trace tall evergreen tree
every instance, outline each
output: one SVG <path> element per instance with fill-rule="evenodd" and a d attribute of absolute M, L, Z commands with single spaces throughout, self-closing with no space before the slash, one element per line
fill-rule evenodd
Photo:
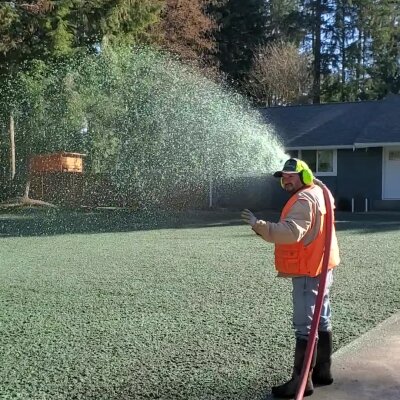
<path fill-rule="evenodd" d="M 364 99 L 369 98 L 370 94 L 368 92 L 368 74 L 367 72 L 371 57 L 370 42 L 370 31 L 368 22 L 370 17 L 370 13 L 373 12 L 373 5 L 371 0 L 354 0 L 352 4 L 352 19 L 354 22 L 355 34 L 353 43 L 349 46 L 348 57 L 352 62 L 353 67 L 352 82 L 352 86 L 354 87 L 355 99 Z"/>
<path fill-rule="evenodd" d="M 313 103 L 321 103 L 321 80 L 323 76 L 329 73 L 329 66 L 331 61 L 327 44 L 330 41 L 332 17 L 332 9 L 334 0 L 302 0 L 299 5 L 301 17 L 302 15 L 300 29 L 304 29 L 305 33 L 303 44 L 304 47 L 312 52 L 313 79 L 312 98 Z"/>
<path fill-rule="evenodd" d="M 220 28 L 215 35 L 218 45 L 217 57 L 220 64 L 221 71 L 227 75 L 228 79 L 237 84 L 243 81 L 251 68 L 251 63 L 253 52 L 257 47 L 265 42 L 266 37 L 267 5 L 265 0 L 249 0 L 245 1 L 239 0 L 227 0 L 225 3 L 211 7 L 211 12 Z"/>
<path fill-rule="evenodd" d="M 56 2 L 48 0 L 16 0 L 0 4 L 0 64 L 4 66 L 11 62 L 18 63 L 28 59 L 46 59 L 54 56 L 67 55 L 76 49 L 92 49 L 100 44 L 105 37 L 110 41 L 117 41 L 134 42 L 139 40 L 141 36 L 146 34 L 148 27 L 157 22 L 161 8 L 164 3 L 164 0 L 117 0 L 111 2 L 107 0 L 61 0 Z"/>
<path fill-rule="evenodd" d="M 304 52 L 312 52 L 313 86 L 311 97 L 314 103 L 333 101 L 349 101 L 383 97 L 388 92 L 398 93 L 400 89 L 400 2 L 391 0 L 304 0 L 294 1 L 286 0 L 281 2 L 275 1 L 267 1 L 266 41 L 274 40 L 279 37 L 294 43 L 299 43 L 299 48 Z"/>
<path fill-rule="evenodd" d="M 267 12 L 266 15 L 266 36 L 268 41 L 275 41 L 275 40 L 299 44 L 304 38 L 304 31 L 302 21 L 302 16 L 299 7 L 299 0 L 287 0 L 275 1 L 266 1 Z"/>
<path fill-rule="evenodd" d="M 335 0 L 333 7 L 334 13 L 331 28 L 331 41 L 329 49 L 330 61 L 330 75 L 325 77 L 323 83 L 323 101 L 341 101 L 358 100 L 383 97 L 388 91 L 399 92 L 399 39 L 400 5 L 394 2 L 383 0 L 379 1 L 367 0 Z"/>
<path fill-rule="evenodd" d="M 386 0 L 375 2 L 375 9 L 370 20 L 371 36 L 371 46 L 373 57 L 373 62 L 370 73 L 373 82 L 372 87 L 373 91 L 380 97 L 381 97 L 389 92 L 400 93 L 400 3 L 396 1 Z"/>
<path fill-rule="evenodd" d="M 326 20 L 330 22 L 326 24 L 326 31 L 324 34 L 326 62 L 321 83 L 321 97 L 324 102 L 331 101 L 343 101 L 354 100 L 355 95 L 353 82 L 354 70 L 356 63 L 356 59 L 354 56 L 354 45 L 357 28 L 355 23 L 354 6 L 347 0 L 337 0 L 331 2 L 330 14 L 322 16 Z"/>

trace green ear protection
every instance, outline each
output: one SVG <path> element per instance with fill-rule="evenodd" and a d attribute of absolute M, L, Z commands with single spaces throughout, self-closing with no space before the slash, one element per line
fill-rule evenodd
<path fill-rule="evenodd" d="M 305 185 L 311 185 L 313 182 L 314 178 L 313 174 L 311 170 L 306 163 L 301 160 L 295 159 L 293 160 L 296 160 L 296 171 L 299 175 L 301 182 Z M 283 180 L 281 177 L 280 181 L 281 187 L 284 188 Z"/>
<path fill-rule="evenodd" d="M 308 165 L 303 161 L 301 160 L 297 160 L 296 170 L 298 171 L 300 178 L 301 182 L 305 185 L 311 185 L 313 182 L 314 177 L 312 172 Z"/>
<path fill-rule="evenodd" d="M 308 169 L 303 169 L 299 174 L 301 180 L 304 185 L 311 185 L 313 182 L 314 177 L 312 171 L 307 168 Z"/>

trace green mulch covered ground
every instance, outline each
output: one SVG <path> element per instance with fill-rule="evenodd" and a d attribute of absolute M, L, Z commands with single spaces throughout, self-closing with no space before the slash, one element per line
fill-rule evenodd
<path fill-rule="evenodd" d="M 294 340 L 291 328 L 291 281 L 276 278 L 273 266 L 273 247 L 252 234 L 248 227 L 238 222 L 238 213 L 218 212 L 188 213 L 184 215 L 143 215 L 112 211 L 82 213 L 53 211 L 47 214 L 27 210 L 12 214 L 0 213 L 0 399 L 106 399 L 110 400 L 133 399 L 261 399 L 273 385 L 288 377 L 291 366 Z M 360 215 L 338 214 L 338 234 L 343 262 L 336 272 L 332 294 L 336 350 L 345 345 L 400 309 L 400 265 L 399 260 L 400 214 Z M 277 214 L 267 214 L 273 220 Z"/>

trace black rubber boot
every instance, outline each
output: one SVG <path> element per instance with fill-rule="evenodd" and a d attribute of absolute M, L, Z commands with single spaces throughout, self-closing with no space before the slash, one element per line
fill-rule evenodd
<path fill-rule="evenodd" d="M 296 339 L 296 344 L 294 362 L 294 366 L 293 370 L 292 377 L 289 381 L 279 386 L 272 387 L 272 393 L 275 398 L 294 398 L 298 387 L 300 383 L 301 373 L 307 345 L 307 340 Z M 308 375 L 307 381 L 304 393 L 304 396 L 308 396 L 312 395 L 314 390 L 313 383 L 311 378 L 312 370 L 315 364 L 316 358 L 316 354 L 314 350 L 314 352 L 311 363 L 310 371 Z"/>
<path fill-rule="evenodd" d="M 314 384 L 323 385 L 329 385 L 333 383 L 333 379 L 331 371 L 331 367 L 332 345 L 332 332 L 325 332 L 319 331 L 318 334 L 319 338 L 318 342 L 316 364 L 312 376 L 312 380 Z"/>

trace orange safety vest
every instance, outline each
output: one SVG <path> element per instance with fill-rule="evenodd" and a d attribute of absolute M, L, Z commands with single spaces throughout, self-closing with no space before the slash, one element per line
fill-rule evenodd
<path fill-rule="evenodd" d="M 306 275 L 311 277 L 315 277 L 321 273 L 325 242 L 326 228 L 324 223 L 326 211 L 322 189 L 319 186 L 313 185 L 305 188 L 294 194 L 288 201 L 284 207 L 281 214 L 280 221 L 284 220 L 292 206 L 299 198 L 301 192 L 307 191 L 313 194 L 318 200 L 314 209 L 321 214 L 321 226 L 314 240 L 306 246 L 303 242 L 304 238 L 298 242 L 291 244 L 275 244 L 275 267 L 278 272 L 289 275 Z M 338 265 L 340 260 L 335 228 L 333 222 L 332 227 L 332 238 L 328 268 L 331 269 Z M 313 229 L 315 218 L 312 219 L 310 229 Z M 333 207 L 333 198 L 331 198 L 332 205 Z"/>

